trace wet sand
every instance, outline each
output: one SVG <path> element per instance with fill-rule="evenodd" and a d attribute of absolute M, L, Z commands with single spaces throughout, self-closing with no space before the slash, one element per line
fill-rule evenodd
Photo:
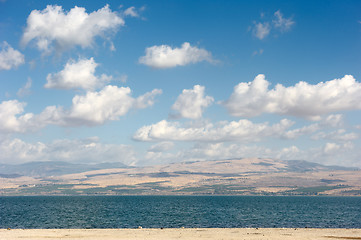
<path fill-rule="evenodd" d="M 182 239 L 186 240 L 195 239 L 221 240 L 262 239 L 303 240 L 308 239 L 317 240 L 336 239 L 361 240 L 361 229 L 337 229 L 287 228 L 263 228 L 259 229 L 251 228 L 230 228 L 226 229 L 218 228 L 188 228 L 182 229 L 24 229 L 0 229 L 0 240 L 18 239 L 33 240 L 45 239 L 49 240 L 54 239 L 65 239 L 69 240 L 84 239 L 100 239 L 111 240 L 116 239 L 139 240 L 143 239 L 160 240 Z"/>

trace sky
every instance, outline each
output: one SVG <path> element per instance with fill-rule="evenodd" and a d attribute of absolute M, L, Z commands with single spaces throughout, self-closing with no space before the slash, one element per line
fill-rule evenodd
<path fill-rule="evenodd" d="M 179 162 L 254 157 L 288 160 L 304 160 L 329 165 L 361 167 L 361 1 L 219 1 L 189 1 L 137 1 L 48 1 L 0 0 L 0 164 L 17 164 L 35 161 L 64 161 L 74 163 L 120 162 L 132 166 L 141 166 Z"/>

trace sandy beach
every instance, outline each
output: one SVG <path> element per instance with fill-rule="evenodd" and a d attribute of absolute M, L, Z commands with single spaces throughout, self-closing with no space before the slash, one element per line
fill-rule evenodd
<path fill-rule="evenodd" d="M 159 240 L 182 239 L 186 240 L 189 239 L 231 240 L 242 239 L 280 239 L 287 240 L 310 239 L 314 240 L 337 239 L 361 239 L 361 229 L 317 229 L 305 228 L 301 229 L 297 228 L 264 228 L 260 229 L 250 228 L 232 228 L 226 229 L 197 228 L 185 229 L 24 229 L 0 229 L 0 240 L 26 239 L 28 240 L 49 239 L 66 239 L 70 240 L 83 239 L 103 239 L 107 240 L 116 239 L 121 239 L 138 240 L 144 239 Z"/>

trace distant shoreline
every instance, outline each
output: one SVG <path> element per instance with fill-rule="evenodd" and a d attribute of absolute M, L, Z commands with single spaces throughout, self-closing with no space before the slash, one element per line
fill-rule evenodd
<path fill-rule="evenodd" d="M 125 195 L 127 194 L 120 195 L 110 194 L 106 195 L 98 194 L 90 195 L 92 194 L 76 195 L 62 195 L 58 194 L 48 195 L 1 195 L 0 193 L 0 197 L 88 197 L 86 196 L 93 197 L 98 197 L 96 196 L 103 197 L 112 197 L 116 196 L 120 197 L 124 196 L 125 197 L 158 197 L 156 196 L 163 197 L 183 197 L 181 196 L 190 197 L 357 197 L 355 198 L 361 197 L 361 195 L 321 195 L 323 194 L 315 195 L 239 195 L 235 194 L 233 195 L 211 194 L 202 194 L 198 195 L 184 194 L 158 194 L 160 195 L 154 194 L 133 194 Z"/>
<path fill-rule="evenodd" d="M 9 240 L 24 239 L 28 240 L 37 239 L 63 239 L 63 238 L 76 240 L 77 239 L 130 239 L 128 240 L 137 239 L 165 240 L 174 239 L 225 239 L 282 239 L 286 240 L 311 239 L 317 240 L 326 239 L 361 239 L 361 229 L 323 228 L 178 228 L 154 229 L 150 229 L 8 229 L 0 229 L 0 235 L 3 240 Z"/>

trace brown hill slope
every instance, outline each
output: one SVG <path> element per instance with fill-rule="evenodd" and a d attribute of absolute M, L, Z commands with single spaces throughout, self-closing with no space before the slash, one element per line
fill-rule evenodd
<path fill-rule="evenodd" d="M 85 194 L 122 195 L 137 194 L 144 195 L 155 194 L 172 195 L 195 194 L 200 195 L 204 194 L 257 195 L 361 195 L 361 171 L 357 169 L 321 165 L 304 161 L 286 161 L 269 159 L 249 158 L 247 159 L 235 159 L 212 161 L 184 162 L 161 166 L 153 166 L 137 168 L 128 168 L 106 169 L 42 178 L 21 177 L 15 178 L 0 178 L 2 188 L 0 192 L 3 195 L 40 195 L 44 194 L 51 195 L 81 195 Z"/>

